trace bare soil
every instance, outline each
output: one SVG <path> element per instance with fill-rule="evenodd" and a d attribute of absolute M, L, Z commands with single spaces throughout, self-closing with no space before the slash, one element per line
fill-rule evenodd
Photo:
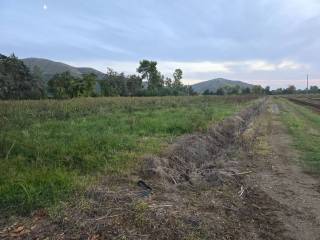
<path fill-rule="evenodd" d="M 286 235 L 294 239 L 320 239 L 320 204 L 319 179 L 304 172 L 303 164 L 299 159 L 299 153 L 290 147 L 292 145 L 290 137 L 287 133 L 279 118 L 279 112 L 286 106 L 272 104 L 269 110 L 270 133 L 268 134 L 267 139 L 271 152 L 266 161 L 259 161 L 261 171 L 259 175 L 254 176 L 251 180 L 259 182 L 259 187 L 272 198 L 283 206 L 282 210 L 278 212 L 278 217 L 285 225 L 286 230 Z"/>
<path fill-rule="evenodd" d="M 304 239 L 312 240 L 320 239 L 320 191 L 319 179 L 304 172 L 299 161 L 299 153 L 290 148 L 290 138 L 279 119 L 279 114 L 283 106 L 276 105 L 270 100 L 265 100 L 209 129 L 207 133 L 184 136 L 160 156 L 147 156 L 140 170 L 134 175 L 118 177 L 102 177 L 101 183 L 76 196 L 74 200 L 63 204 L 54 210 L 39 210 L 29 217 L 16 217 L 0 220 L 0 238 L 5 239 L 179 239 Z"/>
<path fill-rule="evenodd" d="M 320 111 L 320 100 L 315 98 L 299 97 L 300 98 L 294 97 L 288 97 L 289 100 L 293 102 L 301 105 L 305 105 L 311 107 L 316 111 Z"/>

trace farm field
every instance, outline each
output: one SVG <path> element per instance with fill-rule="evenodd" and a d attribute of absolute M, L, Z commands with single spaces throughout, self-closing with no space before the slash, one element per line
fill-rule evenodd
<path fill-rule="evenodd" d="M 149 98 L 93 98 L 57 101 L 53 100 L 31 101 L 5 101 L 0 103 L 1 133 L 0 140 L 0 211 L 5 212 L 27 213 L 37 208 L 49 206 L 65 198 L 72 192 L 94 183 L 95 179 L 99 174 L 108 175 L 121 175 L 131 172 L 139 165 L 141 157 L 146 154 L 158 154 L 178 136 L 197 131 L 204 131 L 209 126 L 233 114 L 249 104 L 256 97 L 151 97 Z"/>
<path fill-rule="evenodd" d="M 103 1 L 34 1 L 0 0 L 1 29 L 0 52 L 0 240 L 320 240 L 320 75 L 319 68 L 320 0 L 270 1 L 263 0 L 251 1 L 147 1 L 117 0 Z"/>
<path fill-rule="evenodd" d="M 320 110 L 320 95 L 318 94 L 309 94 L 307 95 L 302 95 L 288 96 L 287 98 L 291 101 L 299 104 L 313 107 L 318 110 Z"/>
<path fill-rule="evenodd" d="M 312 106 L 298 104 L 284 96 L 270 97 L 239 96 L 217 97 L 193 97 L 112 98 L 80 99 L 69 101 L 50 101 L 2 102 L 2 116 L 6 121 L 2 133 L 2 167 L 1 189 L 2 211 L 15 217 L 0 218 L 0 236 L 6 239 L 20 238 L 87 239 L 279 239 L 317 239 L 320 234 L 320 191 L 319 112 Z"/>

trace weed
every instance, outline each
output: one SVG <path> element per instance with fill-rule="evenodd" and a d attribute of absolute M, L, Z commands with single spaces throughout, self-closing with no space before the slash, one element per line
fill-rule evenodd
<path fill-rule="evenodd" d="M 148 219 L 146 215 L 149 210 L 149 205 L 146 203 L 142 201 L 138 201 L 140 202 L 134 203 L 133 207 L 134 215 L 134 221 L 135 225 L 139 228 L 144 228 L 147 224 L 148 226 Z"/>

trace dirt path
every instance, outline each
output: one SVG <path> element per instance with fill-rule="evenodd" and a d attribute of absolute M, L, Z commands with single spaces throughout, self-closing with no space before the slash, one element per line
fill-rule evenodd
<path fill-rule="evenodd" d="M 319 180 L 302 171 L 299 161 L 299 154 L 290 147 L 290 138 L 280 120 L 281 111 L 285 107 L 269 100 L 267 102 L 247 110 L 211 129 L 206 133 L 186 136 L 173 145 L 165 154 L 146 158 L 146 166 L 141 169 L 142 172 L 134 176 L 106 177 L 101 180 L 101 185 L 93 187 L 55 211 L 39 211 L 30 217 L 10 219 L 0 234 L 3 239 L 88 239 L 92 240 L 103 239 L 189 239 L 262 240 L 316 240 L 320 239 L 320 189 Z"/>
<path fill-rule="evenodd" d="M 278 105 L 272 102 L 259 125 L 268 131 L 264 140 L 270 150 L 270 154 L 266 154 L 263 158 L 257 159 L 258 163 L 259 173 L 251 177 L 251 181 L 256 183 L 265 193 L 282 206 L 277 213 L 279 220 L 283 223 L 286 230 L 285 235 L 293 239 L 306 240 L 315 240 L 320 239 L 320 204 L 319 179 L 313 177 L 304 172 L 299 161 L 299 154 L 290 147 L 291 143 L 291 139 L 281 121 L 279 115 L 284 105 Z"/>

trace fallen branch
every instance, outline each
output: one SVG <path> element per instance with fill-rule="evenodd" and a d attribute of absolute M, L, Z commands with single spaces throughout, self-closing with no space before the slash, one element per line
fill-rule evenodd
<path fill-rule="evenodd" d="M 254 171 L 245 171 L 247 172 L 236 173 L 232 174 L 232 176 L 237 175 L 244 175 L 252 173 Z"/>
<path fill-rule="evenodd" d="M 155 208 L 168 207 L 173 207 L 173 205 L 167 204 L 163 205 L 150 205 L 150 208 Z"/>

